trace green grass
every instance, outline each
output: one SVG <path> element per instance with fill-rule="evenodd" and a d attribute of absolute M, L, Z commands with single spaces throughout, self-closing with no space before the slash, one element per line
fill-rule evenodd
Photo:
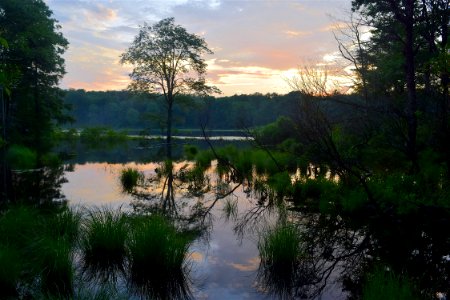
<path fill-rule="evenodd" d="M 269 267 L 275 267 L 281 270 L 285 269 L 290 271 L 297 264 L 303 255 L 301 248 L 301 237 L 297 228 L 293 225 L 289 224 L 279 225 L 273 228 L 269 229 L 264 234 L 258 243 L 258 247 L 262 263 Z"/>
<path fill-rule="evenodd" d="M 297 227 L 292 224 L 286 224 L 279 224 L 264 231 L 259 241 L 258 245 L 261 261 L 258 271 L 257 278 L 260 285 L 264 286 L 268 293 L 279 299 L 289 299 L 293 298 L 293 292 L 298 284 L 300 276 L 305 276 L 301 270 L 301 263 L 304 258 L 304 253 L 302 249 L 300 232 Z"/>
<path fill-rule="evenodd" d="M 143 174 L 136 169 L 129 167 L 122 170 L 120 176 L 120 181 L 122 188 L 124 192 L 131 192 L 138 184 L 142 179 L 143 181 Z"/>
<path fill-rule="evenodd" d="M 414 285 L 409 281 L 407 277 L 403 276 L 398 276 L 391 272 L 383 270 L 382 268 L 377 268 L 374 272 L 368 275 L 366 281 L 365 285 L 363 287 L 363 293 L 362 300 L 376 300 L 380 299 L 387 300 L 409 300 L 420 299 L 415 293 Z"/>
<path fill-rule="evenodd" d="M 68 296 L 73 294 L 73 279 L 74 275 L 73 262 L 73 248 L 67 240 L 63 238 L 41 237 L 36 243 L 32 248 L 33 248 L 37 262 L 36 265 L 40 267 L 41 272 L 41 286 L 42 290 L 45 294 L 56 295 L 63 295 Z"/>
<path fill-rule="evenodd" d="M 61 211 L 55 214 L 51 212 L 51 215 L 46 217 L 46 228 L 49 235 L 53 237 L 57 237 L 64 238 L 71 245 L 76 245 L 78 241 L 79 235 L 79 230 L 81 222 L 81 212 L 66 208 L 63 208 Z"/>
<path fill-rule="evenodd" d="M 159 299 L 178 298 L 186 296 L 189 292 L 186 275 L 187 257 L 190 241 L 188 238 L 179 233 L 176 229 L 168 220 L 161 216 L 155 215 L 148 217 L 142 217 L 135 219 L 129 245 L 131 265 L 131 279 L 134 286 L 140 293 L 145 293 L 148 297 Z"/>
<path fill-rule="evenodd" d="M 81 240 L 81 247 L 83 254 L 85 264 L 95 267 L 108 266 L 112 264 L 122 265 L 126 256 L 126 244 L 129 229 L 127 222 L 127 217 L 119 210 L 115 211 L 110 209 L 102 208 L 104 209 L 96 209 L 89 211 L 86 219 L 83 224 L 83 232 Z"/>

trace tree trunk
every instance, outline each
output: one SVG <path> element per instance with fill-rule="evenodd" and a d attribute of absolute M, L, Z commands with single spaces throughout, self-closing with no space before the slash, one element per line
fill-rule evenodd
<path fill-rule="evenodd" d="M 168 160 L 172 160 L 172 120 L 173 106 L 173 102 L 170 98 L 168 102 L 167 121 L 167 125 L 166 144 L 166 152 L 167 158 Z"/>
<path fill-rule="evenodd" d="M 404 44 L 405 66 L 405 72 L 407 88 L 407 96 L 408 96 L 406 108 L 406 115 L 408 127 L 407 150 L 408 156 L 412 163 L 413 172 L 417 172 L 419 167 L 417 160 L 417 148 L 416 144 L 417 128 L 417 118 L 416 114 L 417 110 L 417 99 L 416 92 L 415 73 L 414 50 L 414 0 L 408 0 L 405 9 L 406 13 L 404 25 L 406 38 Z"/>

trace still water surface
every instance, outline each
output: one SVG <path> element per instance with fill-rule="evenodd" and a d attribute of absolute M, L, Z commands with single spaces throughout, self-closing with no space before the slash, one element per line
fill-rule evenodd
<path fill-rule="evenodd" d="M 223 209 L 224 199 L 219 201 L 212 211 L 212 228 L 207 239 L 200 238 L 191 245 L 190 253 L 192 288 L 194 299 L 269 299 L 273 297 L 266 294 L 264 288 L 257 284 L 257 272 L 260 261 L 257 247 L 258 239 L 258 228 L 254 227 L 253 230 L 246 230 L 244 235 L 237 234 L 235 230 L 235 223 L 225 217 Z M 127 167 L 136 168 L 148 175 L 154 175 L 156 169 L 159 165 L 154 163 L 139 164 L 133 162 L 123 164 L 111 163 L 97 163 L 75 164 L 73 172 L 66 173 L 67 182 L 62 186 L 62 190 L 72 206 L 79 206 L 94 207 L 105 206 L 127 210 L 131 210 L 132 197 L 122 192 L 119 181 L 119 175 L 121 170 Z M 239 186 L 233 197 L 238 200 L 238 213 L 243 214 L 256 205 L 255 200 L 244 193 L 243 188 Z M 331 284 L 319 299 L 343 299 L 345 295 Z M 214 196 L 206 194 L 205 201 Z M 273 219 L 270 215 L 265 221 Z"/>
<path fill-rule="evenodd" d="M 191 262 L 194 298 L 199 299 L 256 299 L 267 298 L 255 286 L 255 278 L 259 263 L 259 259 L 257 247 L 257 238 L 253 236 L 247 236 L 241 239 L 236 236 L 233 229 L 233 222 L 225 220 L 222 210 L 222 203 L 218 203 L 213 209 L 213 226 L 208 241 L 201 239 L 191 245 Z M 134 167 L 148 175 L 153 174 L 158 164 L 154 163 L 142 164 L 130 163 L 124 164 L 89 163 L 75 165 L 74 171 L 65 174 L 68 181 L 62 187 L 62 191 L 70 201 L 72 206 L 107 206 L 116 208 L 131 209 L 130 204 L 133 198 L 126 194 L 122 193 L 118 178 L 121 170 L 126 167 Z M 238 201 L 239 211 L 246 209 L 250 204 L 240 189 L 236 194 L 242 201 Z"/>

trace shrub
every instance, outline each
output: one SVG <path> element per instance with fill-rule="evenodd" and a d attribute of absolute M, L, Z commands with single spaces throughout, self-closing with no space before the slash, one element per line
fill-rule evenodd
<path fill-rule="evenodd" d="M 187 160 L 194 160 L 199 151 L 197 147 L 192 145 L 184 145 L 183 149 Z"/>
<path fill-rule="evenodd" d="M 7 159 L 13 169 L 31 169 L 35 167 L 37 163 L 37 153 L 32 150 L 24 146 L 20 145 L 11 145 L 7 151 Z"/>

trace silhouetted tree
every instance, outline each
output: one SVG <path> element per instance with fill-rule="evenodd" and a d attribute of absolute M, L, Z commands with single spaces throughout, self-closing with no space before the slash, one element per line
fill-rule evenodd
<path fill-rule="evenodd" d="M 130 47 L 121 57 L 121 62 L 131 64 L 135 67 L 130 75 L 132 82 L 129 86 L 131 90 L 147 93 L 162 93 L 167 105 L 167 155 L 170 160 L 172 155 L 171 144 L 173 113 L 174 103 L 178 95 L 191 93 L 204 94 L 212 92 L 218 92 L 218 88 L 210 87 L 205 84 L 206 64 L 201 54 L 212 54 L 204 39 L 194 34 L 187 33 L 186 29 L 174 23 L 174 18 L 166 18 L 153 25 L 144 24 Z"/>

